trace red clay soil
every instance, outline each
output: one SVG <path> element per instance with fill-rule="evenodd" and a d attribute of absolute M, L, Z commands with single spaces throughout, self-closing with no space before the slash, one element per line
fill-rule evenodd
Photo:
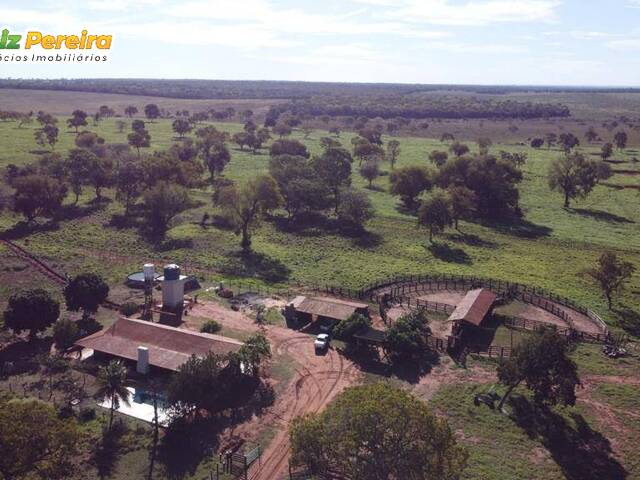
<path fill-rule="evenodd" d="M 293 362 L 294 376 L 284 385 L 276 385 L 278 393 L 274 405 L 263 414 L 224 432 L 221 439 L 221 445 L 236 444 L 240 439 L 248 442 L 255 441 L 260 433 L 270 428 L 276 428 L 275 435 L 264 452 L 259 465 L 255 467 L 252 473 L 252 480 L 274 480 L 280 478 L 287 470 L 289 454 L 289 439 L 288 430 L 290 422 L 297 416 L 320 411 L 339 393 L 346 387 L 358 383 L 361 375 L 353 364 L 331 349 L 324 355 L 316 355 L 313 344 L 313 337 L 287 328 L 268 325 L 261 327 L 257 325 L 249 318 L 240 312 L 236 312 L 214 302 L 207 302 L 194 307 L 191 315 L 214 319 L 223 325 L 237 330 L 252 331 L 263 330 L 271 344 L 273 357 L 272 362 L 276 364 L 279 360 Z"/>

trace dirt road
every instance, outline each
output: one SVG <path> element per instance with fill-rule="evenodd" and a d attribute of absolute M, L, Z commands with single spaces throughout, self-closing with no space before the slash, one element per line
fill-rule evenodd
<path fill-rule="evenodd" d="M 214 319 L 223 325 L 237 330 L 252 331 L 263 330 L 271 344 L 273 357 L 272 364 L 280 362 L 291 362 L 294 373 L 293 378 L 277 388 L 278 392 L 274 405 L 265 413 L 231 429 L 223 434 L 220 445 L 240 440 L 251 441 L 256 439 L 261 431 L 268 428 L 275 428 L 275 434 L 263 454 L 259 465 L 253 468 L 251 474 L 252 480 L 277 480 L 283 476 L 287 470 L 289 454 L 289 441 L 288 428 L 293 419 L 302 414 L 319 412 L 339 393 L 345 388 L 359 382 L 361 373 L 355 366 L 332 349 L 323 355 L 317 355 L 314 349 L 312 336 L 282 327 L 268 325 L 261 327 L 243 313 L 234 311 L 214 302 L 208 302 L 195 306 L 190 315 Z"/>

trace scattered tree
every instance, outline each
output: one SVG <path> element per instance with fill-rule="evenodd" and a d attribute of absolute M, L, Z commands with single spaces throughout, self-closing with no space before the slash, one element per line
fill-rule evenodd
<path fill-rule="evenodd" d="M 343 148 L 328 148 L 319 156 L 314 157 L 311 164 L 316 173 L 326 187 L 330 190 L 333 200 L 334 211 L 337 215 L 340 205 L 341 198 L 340 195 L 342 190 L 351 185 L 351 168 L 352 158 L 348 151 Z"/>
<path fill-rule="evenodd" d="M 234 226 L 237 234 L 241 235 L 241 247 L 246 253 L 251 247 L 251 231 L 257 224 L 263 215 L 276 208 L 282 204 L 282 198 L 275 180 L 271 176 L 261 175 L 247 182 L 240 186 L 233 184 L 221 188 L 214 200 L 223 210 L 228 219 Z"/>
<path fill-rule="evenodd" d="M 65 287 L 63 292 L 68 310 L 76 312 L 82 310 L 82 317 L 85 321 L 98 310 L 99 305 L 107 299 L 109 292 L 109 287 L 99 275 L 90 273 L 81 274 L 71 279 Z"/>
<path fill-rule="evenodd" d="M 369 188 L 372 188 L 372 182 L 379 176 L 380 172 L 378 163 L 374 161 L 366 161 L 360 168 L 360 173 L 362 177 L 369 181 Z"/>
<path fill-rule="evenodd" d="M 72 117 L 67 120 L 68 126 L 75 129 L 76 135 L 78 132 L 78 127 L 82 126 L 86 126 L 88 124 L 87 120 L 88 114 L 81 110 L 74 110 L 72 113 Z"/>
<path fill-rule="evenodd" d="M 370 318 L 359 313 L 355 313 L 347 318 L 338 322 L 335 326 L 332 333 L 335 338 L 345 341 L 351 341 L 354 335 L 362 331 L 371 326 L 372 323 Z"/>
<path fill-rule="evenodd" d="M 622 131 L 618 131 L 614 136 L 614 141 L 618 150 L 624 150 L 626 147 L 628 139 L 628 136 L 626 132 Z"/>
<path fill-rule="evenodd" d="M 564 207 L 569 208 L 571 200 L 577 198 L 584 198 L 591 192 L 601 178 L 605 177 L 606 173 L 606 168 L 602 168 L 594 161 L 586 160 L 582 154 L 574 153 L 559 158 L 551 163 L 548 175 L 548 182 L 551 190 L 558 191 L 564 194 Z"/>
<path fill-rule="evenodd" d="M 432 182 L 430 173 L 425 167 L 417 166 L 406 166 L 395 170 L 390 176 L 391 188 L 391 194 L 400 196 L 402 202 L 408 210 L 413 210 L 417 207 L 416 199 L 422 192 L 432 187 Z"/>
<path fill-rule="evenodd" d="M 32 222 L 38 217 L 54 217 L 61 207 L 63 202 L 67 195 L 67 187 L 57 179 L 49 176 L 37 174 L 29 174 L 29 175 L 18 177 L 12 183 L 14 190 L 12 205 L 13 210 L 17 213 L 22 214 L 28 222 Z"/>
<path fill-rule="evenodd" d="M 587 272 L 599 285 L 607 301 L 608 309 L 612 310 L 612 304 L 613 294 L 620 291 L 623 287 L 625 282 L 631 277 L 635 270 L 635 266 L 629 262 L 618 259 L 617 255 L 612 252 L 605 252 L 599 258 L 596 267 Z"/>
<path fill-rule="evenodd" d="M 448 154 L 446 151 L 442 151 L 434 150 L 429 155 L 429 161 L 438 167 L 442 167 L 446 162 L 448 158 Z"/>
<path fill-rule="evenodd" d="M 191 203 L 188 191 L 184 186 L 170 183 L 166 181 L 160 181 L 149 189 L 144 192 L 143 197 L 143 201 L 147 218 L 150 224 L 152 233 L 155 238 L 163 238 L 169 226 L 169 224 L 174 217 L 189 207 Z"/>
<path fill-rule="evenodd" d="M 456 141 L 456 142 L 452 143 L 452 144 L 449 149 L 455 156 L 460 157 L 466 154 L 470 151 L 469 147 L 465 144 Z"/>
<path fill-rule="evenodd" d="M 386 157 L 390 163 L 391 169 L 395 169 L 395 164 L 399 156 L 400 152 L 400 142 L 396 139 L 388 141 L 387 146 Z"/>
<path fill-rule="evenodd" d="M 148 104 L 144 107 L 144 111 L 146 118 L 152 120 L 156 119 L 160 117 L 160 111 L 159 107 L 155 104 Z"/>
<path fill-rule="evenodd" d="M 290 428 L 291 464 L 304 466 L 314 473 L 330 475 L 334 472 L 340 472 L 342 478 L 357 479 L 441 479 L 456 480 L 460 478 L 466 464 L 468 455 L 464 449 L 456 444 L 455 436 L 444 419 L 440 418 L 430 411 L 426 404 L 404 390 L 393 388 L 384 382 L 360 386 L 350 387 L 337 397 L 323 412 L 295 418 Z"/>
<path fill-rule="evenodd" d="M 338 221 L 343 225 L 357 231 L 362 231 L 365 223 L 374 217 L 375 211 L 371 202 L 366 193 L 351 188 L 347 188 L 341 192 L 341 201 L 338 209 L 337 216 Z"/>
<path fill-rule="evenodd" d="M 76 323 L 70 319 L 61 319 L 53 324 L 53 337 L 57 350 L 65 350 L 73 346 L 74 342 L 79 338 L 79 329 Z"/>
<path fill-rule="evenodd" d="M 539 149 L 543 146 L 545 142 L 543 138 L 533 138 L 530 143 L 531 147 L 535 149 Z"/>
<path fill-rule="evenodd" d="M 602 146 L 600 155 L 603 161 L 605 161 L 613 155 L 613 144 L 609 142 L 606 143 L 602 145 Z"/>
<path fill-rule="evenodd" d="M 499 382 L 508 387 L 500 402 L 499 407 L 501 411 L 504 404 L 514 389 L 524 382 L 528 389 L 533 392 L 536 403 L 543 404 L 557 404 L 574 405 L 576 398 L 575 389 L 580 383 L 575 363 L 568 357 L 573 347 L 567 339 L 557 334 L 554 329 L 546 328 L 525 337 L 513 350 L 511 356 L 500 364 L 497 371 Z"/>
<path fill-rule="evenodd" d="M 126 115 L 130 118 L 134 116 L 134 115 L 138 113 L 138 111 L 137 107 L 130 105 L 126 107 L 124 111 Z"/>
<path fill-rule="evenodd" d="M 433 243 L 433 236 L 444 231 L 445 228 L 452 225 L 453 221 L 450 202 L 448 197 L 442 192 L 436 192 L 429 198 L 423 201 L 418 211 L 418 224 L 429 229 L 429 241 Z"/>
<path fill-rule="evenodd" d="M 173 121 L 172 126 L 173 130 L 178 134 L 180 138 L 184 138 L 185 134 L 189 133 L 192 129 L 191 123 L 187 120 L 182 118 L 178 118 Z"/>
<path fill-rule="evenodd" d="M 33 289 L 20 292 L 13 294 L 9 299 L 8 305 L 4 313 L 4 321 L 5 327 L 9 328 L 18 334 L 25 330 L 29 332 L 29 339 L 35 338 L 36 334 L 45 330 L 56 321 L 60 313 L 59 303 L 51 297 L 47 291 L 40 289 Z"/>

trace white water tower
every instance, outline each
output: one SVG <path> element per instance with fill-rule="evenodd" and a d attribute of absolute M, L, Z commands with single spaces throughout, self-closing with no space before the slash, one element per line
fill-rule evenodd
<path fill-rule="evenodd" d="M 176 313 L 182 311 L 184 299 L 184 287 L 187 277 L 180 274 L 180 267 L 175 264 L 169 264 L 164 266 L 164 275 L 162 283 L 163 309 L 168 309 Z"/>

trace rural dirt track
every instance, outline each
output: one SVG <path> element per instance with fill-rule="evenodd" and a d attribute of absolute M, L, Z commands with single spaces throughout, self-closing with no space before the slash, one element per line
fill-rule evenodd
<path fill-rule="evenodd" d="M 294 373 L 293 377 L 278 389 L 275 404 L 265 413 L 231 429 L 223 434 L 221 445 L 234 443 L 239 439 L 247 441 L 253 440 L 260 429 L 275 427 L 276 432 L 269 445 L 263 453 L 260 463 L 251 469 L 250 476 L 251 480 L 279 480 L 287 470 L 289 455 L 289 440 L 288 429 L 292 420 L 300 415 L 319 412 L 339 393 L 345 388 L 359 382 L 360 372 L 355 365 L 331 349 L 324 355 L 315 355 L 312 336 L 282 327 L 267 325 L 261 328 L 243 313 L 234 311 L 213 302 L 207 302 L 196 305 L 190 315 L 201 317 L 214 318 L 223 325 L 239 330 L 250 331 L 263 330 L 272 345 L 273 362 L 291 362 Z"/>

